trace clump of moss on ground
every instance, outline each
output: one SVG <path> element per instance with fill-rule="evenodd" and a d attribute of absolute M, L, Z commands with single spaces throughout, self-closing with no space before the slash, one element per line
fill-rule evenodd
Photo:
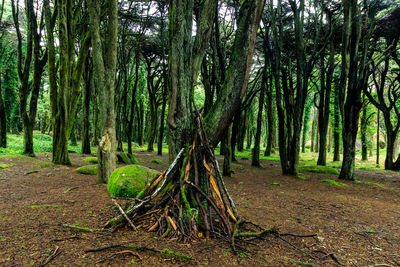
<path fill-rule="evenodd" d="M 75 172 L 82 173 L 80 174 L 93 175 L 97 175 L 97 167 L 99 166 L 95 165 L 87 165 L 80 167 L 76 169 L 75 168 Z"/>
<path fill-rule="evenodd" d="M 84 160 L 85 161 L 89 163 L 94 163 L 94 164 L 98 163 L 98 161 L 97 157 L 88 157 L 84 158 Z"/>
<path fill-rule="evenodd" d="M 334 186 L 341 187 L 346 186 L 346 184 L 344 183 L 338 182 L 334 180 L 330 179 L 325 179 L 321 180 L 322 183 L 326 183 Z"/>
<path fill-rule="evenodd" d="M 337 169 L 327 166 L 322 166 L 318 165 L 314 166 L 304 165 L 306 166 L 301 166 L 299 167 L 300 171 L 310 172 L 315 173 L 324 173 L 328 174 L 339 175 L 339 173 Z"/>
<path fill-rule="evenodd" d="M 138 165 L 130 165 L 114 170 L 110 177 L 108 181 L 107 189 L 112 197 L 136 197 L 144 188 L 159 172 L 155 170 L 142 166 Z"/>
<path fill-rule="evenodd" d="M 128 164 L 137 164 L 138 162 L 136 158 L 135 158 L 133 154 L 128 153 L 124 152 L 119 152 L 117 155 L 118 162 Z"/>
<path fill-rule="evenodd" d="M 150 162 L 158 164 L 162 164 L 162 160 L 160 159 L 155 158 L 155 159 L 150 160 Z"/>
<path fill-rule="evenodd" d="M 5 169 L 9 167 L 7 164 L 0 164 L 0 169 Z"/>

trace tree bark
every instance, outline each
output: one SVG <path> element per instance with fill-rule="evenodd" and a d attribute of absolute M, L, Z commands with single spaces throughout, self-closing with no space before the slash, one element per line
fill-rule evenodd
<path fill-rule="evenodd" d="M 87 59 L 86 65 L 87 65 L 86 69 L 88 70 L 84 75 L 85 84 L 83 88 L 83 121 L 82 140 L 81 149 L 83 154 L 91 154 L 90 139 L 90 105 L 91 91 L 92 69 L 89 65 L 89 61 Z"/>
<path fill-rule="evenodd" d="M 6 117 L 5 111 L 3 98 L 2 93 L 2 89 L 1 84 L 2 80 L 1 73 L 0 74 L 0 147 L 6 148 L 7 146 L 7 140 L 6 136 L 7 132 Z"/>
<path fill-rule="evenodd" d="M 100 33 L 100 9 L 96 0 L 89 0 L 89 6 L 90 29 L 92 40 L 92 50 L 94 70 L 94 79 L 96 86 L 99 90 L 100 114 L 100 126 L 102 130 L 102 134 L 97 153 L 98 157 L 98 183 L 106 183 L 115 167 L 115 152 L 116 148 L 115 131 L 114 102 L 114 85 L 116 69 L 117 53 L 118 16 L 118 0 L 109 0 L 105 15 L 106 14 L 108 18 L 106 30 L 104 46 L 102 46 L 102 39 Z"/>

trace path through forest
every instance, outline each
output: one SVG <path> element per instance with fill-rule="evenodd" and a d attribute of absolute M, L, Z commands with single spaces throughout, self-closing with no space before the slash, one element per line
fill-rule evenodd
<path fill-rule="evenodd" d="M 71 154 L 72 166 L 52 165 L 49 154 L 39 154 L 37 158 L 18 156 L 0 156 L 0 164 L 6 164 L 10 167 L 0 170 L 0 266 L 20 266 L 35 265 L 45 261 L 56 247 L 59 254 L 50 262 L 50 266 L 67 266 L 92 265 L 103 259 L 98 265 L 111 266 L 124 266 L 134 264 L 146 266 L 184 265 L 221 266 L 235 265 L 252 266 L 274 266 L 291 265 L 296 266 L 296 262 L 305 262 L 328 266 L 337 266 L 335 259 L 347 266 L 362 266 L 376 264 L 400 265 L 400 174 L 395 172 L 357 171 L 358 183 L 346 182 L 346 186 L 339 187 L 319 182 L 323 179 L 337 179 L 333 174 L 305 173 L 305 180 L 288 176 L 282 176 L 279 162 L 262 160 L 263 168 L 250 167 L 250 160 L 240 159 L 233 167 L 235 173 L 232 178 L 224 178 L 241 216 L 264 227 L 277 226 L 282 234 L 288 233 L 305 235 L 317 233 L 317 237 L 297 237 L 282 235 L 281 239 L 269 235 L 262 241 L 254 241 L 246 247 L 250 252 L 239 251 L 235 257 L 228 243 L 220 241 L 199 241 L 189 244 L 178 243 L 143 231 L 134 232 L 126 227 L 109 234 L 75 232 L 61 227 L 59 223 L 72 224 L 98 229 L 110 218 L 118 213 L 107 192 L 104 184 L 96 184 L 96 176 L 78 174 L 72 170 L 87 163 L 81 154 Z M 89 248 L 121 243 L 126 241 L 162 251 L 166 249 L 189 256 L 192 260 L 142 250 L 135 255 L 124 253 L 106 259 L 109 255 L 125 249 L 111 249 L 99 252 L 84 253 Z M 163 164 L 152 163 L 150 159 L 159 158 L 156 153 L 137 152 L 138 163 L 161 171 L 167 167 L 167 155 L 162 157 Z"/>

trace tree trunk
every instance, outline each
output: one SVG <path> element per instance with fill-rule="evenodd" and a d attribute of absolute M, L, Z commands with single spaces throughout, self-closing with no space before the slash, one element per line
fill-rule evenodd
<path fill-rule="evenodd" d="M 90 0 L 88 4 L 90 24 L 90 29 L 92 40 L 92 50 L 94 70 L 94 79 L 96 86 L 99 90 L 100 114 L 100 126 L 102 129 L 102 136 L 99 144 L 97 153 L 98 157 L 98 183 L 106 183 L 115 167 L 115 153 L 116 145 L 115 134 L 114 93 L 114 85 L 116 69 L 117 51 L 118 17 L 118 0 L 109 0 L 105 15 L 108 16 L 108 24 L 105 26 L 106 30 L 105 43 L 102 45 L 102 38 L 100 34 L 100 26 L 99 7 L 96 0 Z"/>
<path fill-rule="evenodd" d="M 259 98 L 259 102 L 257 120 L 257 126 L 254 145 L 252 152 L 252 161 L 251 165 L 253 166 L 260 167 L 260 143 L 262 127 L 262 122 L 263 116 L 262 114 L 264 107 L 265 92 L 267 84 L 267 60 L 266 46 L 264 49 L 264 53 L 265 61 L 262 80 L 261 84 L 261 88 Z"/>
<path fill-rule="evenodd" d="M 272 100 L 273 95 L 272 91 L 273 77 L 271 71 L 270 72 L 269 83 L 267 83 L 266 92 L 266 104 L 267 126 L 266 130 L 267 140 L 266 150 L 265 148 L 264 156 L 270 156 L 271 154 L 275 136 L 275 127 L 273 109 L 272 102 L 273 104 L 273 98 Z"/>
<path fill-rule="evenodd" d="M 367 106 L 364 106 L 363 110 L 362 111 L 360 131 L 361 135 L 362 156 L 362 161 L 367 161 L 368 159 L 368 153 L 367 138 L 366 133 L 367 135 Z"/>
<path fill-rule="evenodd" d="M 379 165 L 380 163 L 380 158 L 379 160 L 380 148 L 380 111 L 381 110 L 377 109 L 377 127 L 376 136 L 377 134 L 376 141 L 376 164 Z"/>
<path fill-rule="evenodd" d="M 99 113 L 98 105 L 97 92 L 96 88 L 94 88 L 93 99 L 93 131 L 92 144 L 93 146 L 97 146 L 99 142 L 99 128 L 98 130 L 99 125 L 98 121 L 99 121 L 98 117 Z M 94 84 L 93 82 L 92 84 Z"/>
<path fill-rule="evenodd" d="M 162 149 L 164 134 L 164 130 L 165 114 L 167 98 L 166 95 L 166 90 L 163 89 L 163 101 L 161 111 L 160 122 L 158 139 L 157 146 L 157 153 L 158 155 L 162 155 Z"/>
<path fill-rule="evenodd" d="M 88 70 L 84 75 L 85 85 L 83 88 L 83 119 L 82 142 L 81 146 L 82 154 L 91 154 L 90 139 L 90 106 L 91 90 L 91 86 L 92 74 L 91 67 L 89 67 L 89 61 L 88 59 L 86 63 L 87 65 L 87 70 Z"/>
<path fill-rule="evenodd" d="M 232 156 L 231 153 L 232 153 L 230 143 L 231 145 L 232 126 L 232 124 L 228 127 L 226 141 L 224 144 L 225 148 L 224 149 L 225 155 L 224 153 L 223 171 L 223 175 L 226 176 L 231 177 L 232 170 L 231 169 Z"/>
<path fill-rule="evenodd" d="M 339 100 L 339 95 L 337 91 L 335 91 L 334 110 L 334 115 L 333 134 L 333 140 L 334 144 L 333 149 L 334 147 L 333 156 L 333 161 L 340 161 L 340 119 Z"/>
<path fill-rule="evenodd" d="M 2 92 L 1 81 L 2 83 L 1 76 L 1 72 L 0 74 L 0 147 L 6 148 L 7 146 L 7 141 L 6 134 L 7 130 L 6 117 L 3 99 Z"/>

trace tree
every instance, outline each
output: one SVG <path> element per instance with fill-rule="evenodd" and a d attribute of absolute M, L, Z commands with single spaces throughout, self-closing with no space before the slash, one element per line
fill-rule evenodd
<path fill-rule="evenodd" d="M 59 164 L 71 164 L 68 152 L 68 141 L 75 122 L 78 101 L 81 91 L 81 81 L 90 45 L 90 35 L 86 28 L 86 24 L 79 21 L 83 16 L 82 6 L 74 6 L 73 0 L 61 0 L 56 2 L 55 11 L 57 15 L 59 46 L 59 58 L 58 63 L 59 77 L 57 77 L 56 60 L 56 51 L 54 46 L 55 42 L 52 24 L 56 22 L 51 20 L 49 0 L 44 1 L 45 6 L 47 37 L 48 59 L 48 67 L 50 90 L 50 94 L 53 134 L 53 145 L 52 162 Z M 79 49 L 75 41 L 79 35 L 80 42 Z M 77 5 L 83 5 L 80 1 Z"/>
<path fill-rule="evenodd" d="M 365 17 L 365 21 L 362 21 L 362 16 L 358 11 L 357 0 L 343 0 L 344 19 L 342 45 L 342 69 L 340 83 L 340 101 L 345 104 L 342 106 L 343 132 L 342 136 L 343 140 L 343 161 L 339 179 L 348 180 L 355 180 L 354 174 L 355 154 L 355 146 L 358 129 L 358 122 L 362 106 L 361 97 L 361 92 L 367 85 L 369 75 L 367 57 L 370 39 L 373 31 L 372 22 L 376 11 L 373 6 L 367 7 L 369 13 Z M 344 103 L 344 92 L 346 92 L 346 100 Z"/>
<path fill-rule="evenodd" d="M 24 136 L 24 149 L 23 153 L 29 155 L 34 156 L 33 143 L 33 129 L 36 117 L 37 109 L 37 105 L 42 76 L 47 59 L 47 52 L 42 51 L 41 42 L 42 27 L 37 25 L 37 20 L 34 9 L 33 0 L 29 0 L 25 1 L 25 10 L 27 22 L 26 35 L 26 47 L 25 54 L 23 54 L 23 37 L 20 29 L 19 20 L 19 6 L 12 0 L 12 13 L 18 40 L 18 74 L 20 82 L 19 92 L 20 102 L 20 114 L 22 117 Z M 31 84 L 29 80 L 32 58 L 33 56 L 33 72 Z M 30 95 L 30 101 L 28 107 L 28 99 Z"/>
<path fill-rule="evenodd" d="M 90 23 L 90 29 L 94 70 L 94 83 L 99 92 L 100 110 L 100 126 L 102 130 L 101 140 L 100 140 L 97 153 L 98 157 L 98 182 L 107 182 L 111 174 L 115 167 L 115 151 L 116 147 L 115 132 L 114 103 L 114 83 L 116 70 L 117 50 L 118 16 L 118 4 L 117 0 L 112 0 L 107 2 L 107 6 L 104 14 L 108 20 L 105 29 L 104 44 L 100 32 L 100 6 L 96 0 L 89 0 L 88 7 Z"/>
<path fill-rule="evenodd" d="M 398 66 L 400 65 L 400 61 L 396 50 L 398 47 L 398 37 L 394 39 L 390 38 L 386 38 L 386 46 L 385 50 L 387 53 L 382 60 L 381 58 L 383 53 L 379 52 L 378 57 L 374 57 L 375 59 L 372 63 L 372 86 L 364 87 L 364 91 L 369 100 L 381 113 L 383 117 L 386 131 L 387 145 L 385 163 L 385 169 L 390 170 L 400 170 L 400 156 L 395 161 L 394 148 L 395 144 L 400 128 L 400 98 L 399 87 L 400 75 L 397 70 Z"/>

